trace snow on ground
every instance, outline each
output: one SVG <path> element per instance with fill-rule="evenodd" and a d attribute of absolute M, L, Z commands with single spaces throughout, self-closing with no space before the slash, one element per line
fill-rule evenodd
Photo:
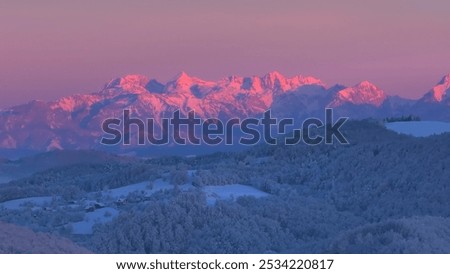
<path fill-rule="evenodd" d="M 35 197 L 25 198 L 7 201 L 6 202 L 0 203 L 0 207 L 4 207 L 6 209 L 15 210 L 25 208 L 29 206 L 32 207 L 43 207 L 49 205 L 52 201 L 53 197 L 49 196 L 45 196 L 47 197 Z"/>
<path fill-rule="evenodd" d="M 425 137 L 433 135 L 438 135 L 443 133 L 450 132 L 450 123 L 434 121 L 411 121 L 409 122 L 398 122 L 386 123 L 386 128 L 394 131 L 398 133 L 410 135 L 417 137 Z"/>
<path fill-rule="evenodd" d="M 96 224 L 101 224 L 109 222 L 115 217 L 118 216 L 119 212 L 118 210 L 110 207 L 106 207 L 104 208 L 98 209 L 92 212 L 86 213 L 83 221 L 77 222 L 72 224 L 72 234 L 93 234 L 93 226 Z"/>
<path fill-rule="evenodd" d="M 217 200 L 234 200 L 239 197 L 244 196 L 252 196 L 258 198 L 269 195 L 268 194 L 253 187 L 239 184 L 231 184 L 233 185 L 215 186 L 206 186 L 200 189 L 206 194 L 208 205 L 214 205 Z M 71 223 L 72 233 L 82 235 L 93 234 L 93 225 L 111 222 L 119 213 L 119 209 L 112 207 L 96 208 L 91 212 L 85 212 L 83 221 Z M 142 182 L 101 192 L 103 197 L 109 197 L 113 199 L 125 198 L 130 194 L 134 192 L 138 192 L 146 196 L 149 196 L 159 191 L 173 189 L 174 186 L 168 182 L 158 179 L 152 183 L 148 182 Z M 28 208 L 38 208 L 49 207 L 55 197 L 47 196 L 45 197 L 34 197 L 18 199 L 0 203 L 0 208 L 12 210 L 16 210 Z M 102 205 L 103 199 L 90 201 L 89 200 L 71 205 L 64 205 L 76 208 L 91 203 L 99 202 Z M 195 189 L 191 182 L 179 186 L 179 190 L 186 191 Z M 188 172 L 191 178 L 195 171 Z M 96 194 L 91 192 L 91 196 Z"/>
<path fill-rule="evenodd" d="M 239 184 L 231 184 L 233 185 L 213 186 L 206 186 L 202 188 L 205 193 L 207 198 L 207 203 L 210 205 L 214 205 L 217 200 L 233 200 L 239 197 L 244 196 L 251 196 L 257 198 L 265 197 L 269 194 L 253 187 Z"/>
<path fill-rule="evenodd" d="M 129 185 L 122 187 L 109 190 L 103 192 L 103 195 L 109 196 L 113 198 L 124 198 L 131 193 L 136 192 L 141 192 L 145 195 L 151 195 L 159 191 L 164 190 L 168 190 L 173 188 L 173 185 L 169 184 L 169 183 L 159 179 L 152 183 L 148 182 L 143 182 Z"/>

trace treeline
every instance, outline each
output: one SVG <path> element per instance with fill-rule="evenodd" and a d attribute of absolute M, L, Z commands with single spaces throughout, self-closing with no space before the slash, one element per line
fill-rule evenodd
<path fill-rule="evenodd" d="M 288 197 L 272 197 L 263 199 L 247 198 L 239 198 L 236 203 L 223 201 L 211 207 L 206 204 L 204 195 L 200 192 L 177 192 L 168 200 L 160 196 L 156 197 L 146 206 L 123 214 L 111 223 L 98 226 L 92 240 L 92 249 L 101 253 L 268 253 L 309 252 L 313 247 L 315 251 L 323 250 L 329 240 L 335 237 L 337 232 L 351 225 L 361 223 L 359 219 L 350 214 L 338 212 L 331 207 L 321 204 L 318 200 L 302 198 L 298 195 L 286 193 Z"/>
<path fill-rule="evenodd" d="M 388 117 L 383 120 L 383 121 L 388 123 L 395 122 L 400 122 L 417 121 L 421 121 L 421 118 L 418 116 L 413 115 L 409 115 L 407 116 L 403 115 L 399 117 Z"/>
<path fill-rule="evenodd" d="M 113 163 L 91 164 L 79 164 L 66 167 L 54 168 L 33 174 L 34 175 L 21 179 L 12 181 L 7 184 L 0 184 L 0 202 L 27 197 L 42 196 L 51 196 L 58 195 L 69 200 L 79 198 L 88 192 L 94 192 L 123 186 L 142 181 L 153 180 L 160 178 L 163 170 L 158 166 L 145 163 L 143 161 L 135 163 Z"/>

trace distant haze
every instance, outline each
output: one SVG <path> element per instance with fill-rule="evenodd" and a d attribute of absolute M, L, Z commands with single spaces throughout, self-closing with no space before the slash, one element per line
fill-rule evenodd
<path fill-rule="evenodd" d="M 300 74 L 318 77 L 330 85 L 337 83 L 352 85 L 365 79 L 373 82 L 388 93 L 411 98 L 418 98 L 439 81 L 444 74 L 450 73 L 450 1 L 388 0 L 369 1 L 347 0 L 342 1 L 324 0 L 309 1 L 303 0 L 243 0 L 209 1 L 157 0 L 151 1 L 133 0 L 63 1 L 49 0 L 35 1 L 27 0 L 21 1 L 5 0 L 0 2 L 0 108 L 34 99 L 49 100 L 71 94 L 97 91 L 110 79 L 127 74 L 143 74 L 165 82 L 180 71 L 206 79 L 215 80 L 230 75 L 262 75 L 275 69 L 288 76 Z"/>

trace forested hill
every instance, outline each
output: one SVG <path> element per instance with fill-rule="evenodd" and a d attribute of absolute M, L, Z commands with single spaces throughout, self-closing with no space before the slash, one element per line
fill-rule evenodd
<path fill-rule="evenodd" d="M 9 222 L 26 224 L 34 229 L 55 233 L 66 236 L 96 252 L 115 253 L 261 253 L 271 252 L 280 253 L 295 252 L 306 253 L 327 252 L 350 253 L 448 253 L 450 242 L 449 222 L 450 218 L 450 134 L 420 138 L 397 134 L 385 129 L 383 125 L 373 121 L 358 121 L 345 124 L 345 134 L 351 144 L 278 146 L 260 145 L 239 153 L 219 153 L 191 158 L 171 157 L 123 162 L 113 161 L 57 167 L 0 186 L 0 197 L 20 198 L 52 195 L 51 214 L 44 210 L 34 218 L 30 218 L 31 209 L 25 207 L 2 210 L 0 219 Z M 96 211 L 106 216 L 81 238 L 74 234 L 79 223 Z M 85 200 L 93 200 L 106 208 L 89 213 L 85 212 Z M 118 193 L 124 196 L 117 204 Z M 146 182 L 143 189 L 138 182 Z"/>

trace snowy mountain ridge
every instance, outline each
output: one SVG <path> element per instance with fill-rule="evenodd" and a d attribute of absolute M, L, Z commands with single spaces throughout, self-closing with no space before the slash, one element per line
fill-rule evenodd
<path fill-rule="evenodd" d="M 389 95 L 372 83 L 365 81 L 351 87 L 336 85 L 329 87 L 316 77 L 299 75 L 287 78 L 275 70 L 263 76 L 229 76 L 217 81 L 207 81 L 182 72 L 166 83 L 141 75 L 128 75 L 114 79 L 107 83 L 102 90 L 94 93 L 68 96 L 51 102 L 36 101 L 0 110 L 0 149 L 22 149 L 42 151 L 57 149 L 99 149 L 99 140 L 102 136 L 101 124 L 106 118 L 120 117 L 124 109 L 131 109 L 133 116 L 158 119 L 169 116 L 172 112 L 179 109 L 184 115 L 191 110 L 195 110 L 198 117 L 226 119 L 233 118 L 259 117 L 266 109 L 272 109 L 276 117 L 304 118 L 311 116 L 322 117 L 324 108 L 329 107 L 334 108 L 336 115 L 344 115 L 354 119 L 369 118 L 384 118 L 389 116 L 413 114 L 428 119 L 450 121 L 448 110 L 450 99 L 447 95 L 450 87 L 450 75 L 445 76 L 441 81 L 419 100 L 415 101 Z"/>

